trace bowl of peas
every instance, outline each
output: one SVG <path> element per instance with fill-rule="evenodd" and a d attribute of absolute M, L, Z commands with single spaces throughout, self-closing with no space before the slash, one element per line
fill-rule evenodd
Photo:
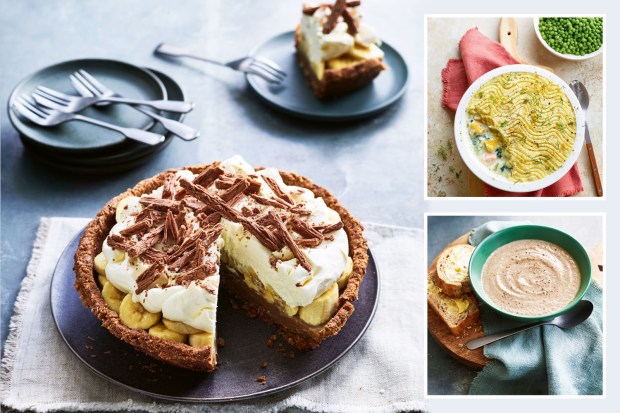
<path fill-rule="evenodd" d="M 585 60 L 593 57 L 601 53 L 603 49 L 603 38 L 604 34 L 603 23 L 603 17 L 534 17 L 534 26 L 536 34 L 541 43 L 548 51 L 557 56 L 569 60 Z"/>

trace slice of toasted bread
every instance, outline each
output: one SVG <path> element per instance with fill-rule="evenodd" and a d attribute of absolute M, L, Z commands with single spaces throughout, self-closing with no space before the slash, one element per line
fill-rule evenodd
<path fill-rule="evenodd" d="M 437 261 L 436 267 L 435 284 L 442 289 L 443 293 L 452 297 L 460 297 L 461 295 L 472 291 L 468 270 L 470 258 L 474 250 L 473 246 L 466 244 L 459 244 L 447 248 L 441 253 Z"/>
<path fill-rule="evenodd" d="M 460 336 L 466 329 L 477 321 L 479 316 L 479 308 L 477 300 L 471 292 L 458 297 L 453 297 L 446 295 L 438 285 L 434 282 L 435 276 L 435 271 L 430 271 L 428 275 L 427 300 L 431 307 L 445 323 L 453 335 Z"/>

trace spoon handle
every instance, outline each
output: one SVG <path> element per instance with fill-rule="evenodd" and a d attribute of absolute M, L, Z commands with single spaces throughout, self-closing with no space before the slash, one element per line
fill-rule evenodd
<path fill-rule="evenodd" d="M 596 159 L 592 143 L 590 143 L 588 138 L 586 145 L 586 147 L 590 163 L 595 184 L 596 191 L 598 196 L 603 196 L 603 190 L 600 175 L 598 168 Z M 585 133 L 589 136 L 589 132 L 588 127 L 586 122 L 586 129 Z"/>
<path fill-rule="evenodd" d="M 501 332 L 496 333 L 485 336 L 469 341 L 466 345 L 468 349 L 473 350 L 496 341 L 500 340 L 513 335 L 522 331 L 524 331 L 547 323 L 543 321 L 522 326 Z"/>

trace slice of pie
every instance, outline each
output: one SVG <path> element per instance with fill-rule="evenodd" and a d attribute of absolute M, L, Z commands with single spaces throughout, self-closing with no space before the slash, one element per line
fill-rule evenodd
<path fill-rule="evenodd" d="M 382 44 L 372 28 L 362 21 L 362 17 L 358 11 L 359 1 L 338 0 L 332 4 L 323 4 L 316 6 L 304 5 L 301 22 L 295 32 L 295 45 L 298 59 L 308 83 L 317 98 L 322 99 L 338 97 L 367 85 L 387 67 L 383 62 L 384 52 L 378 47 Z"/>
<path fill-rule="evenodd" d="M 337 334 L 352 314 L 368 259 L 362 226 L 329 192 L 303 177 L 271 168 L 255 169 L 237 156 L 223 162 L 168 171 L 146 180 L 108 202 L 86 229 L 75 256 L 76 287 L 84 304 L 98 316 L 104 326 L 116 336 L 149 355 L 174 365 L 195 370 L 210 371 L 216 367 L 216 343 L 218 292 L 220 284 L 243 300 L 256 314 L 280 327 L 281 334 L 289 343 L 303 350 L 316 348 L 326 338 Z"/>

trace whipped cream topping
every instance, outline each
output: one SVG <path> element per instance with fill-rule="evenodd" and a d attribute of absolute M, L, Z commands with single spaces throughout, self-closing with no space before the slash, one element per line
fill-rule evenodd
<path fill-rule="evenodd" d="M 321 6 L 311 15 L 303 14 L 300 28 L 302 37 L 305 39 L 305 48 L 306 55 L 309 61 L 314 64 L 327 61 L 334 58 L 341 56 L 349 52 L 354 47 L 355 43 L 367 47 L 372 47 L 371 52 L 371 57 L 383 57 L 383 52 L 377 47 L 382 43 L 373 28 L 363 22 L 360 14 L 356 8 L 351 9 L 352 17 L 356 20 L 358 28 L 358 33 L 354 36 L 348 33 L 348 25 L 343 21 L 339 21 L 331 32 L 327 34 L 323 34 L 323 28 L 331 11 L 329 7 Z"/>
<path fill-rule="evenodd" d="M 218 240 L 209 247 L 204 259 L 218 266 L 221 248 L 240 268 L 251 268 L 263 285 L 271 287 L 290 307 L 306 306 L 335 283 L 346 268 L 349 248 L 348 238 L 344 229 L 333 230 L 318 246 L 301 248 L 311 265 L 310 272 L 302 266 L 287 247 L 275 252 L 268 249 L 240 224 L 222 218 L 223 230 Z M 213 333 L 215 329 L 218 290 L 220 281 L 219 266 L 214 274 L 204 279 L 191 281 L 188 285 L 175 285 L 174 280 L 176 273 L 166 268 L 168 283 L 163 287 L 153 287 L 136 294 L 138 276 L 150 265 L 138 257 L 130 258 L 128 254 L 110 247 L 106 239 L 102 249 L 107 261 L 106 274 L 108 281 L 121 291 L 131 294 L 134 302 L 140 302 L 148 312 L 161 312 L 164 318 L 175 321 L 179 321 L 198 329 Z M 274 192 L 265 181 L 266 177 L 273 179 L 281 190 L 311 213 L 305 219 L 309 225 L 328 225 L 340 222 L 340 216 L 326 205 L 322 198 L 318 198 L 310 191 L 304 188 L 285 185 L 277 169 L 272 168 L 256 171 L 238 155 L 221 163 L 220 168 L 226 172 L 243 176 L 251 175 L 262 184 L 257 195 L 273 198 Z M 136 222 L 136 216 L 142 209 L 139 197 L 128 197 L 123 202 L 123 207 L 117 209 L 117 222 L 109 234 L 118 234 Z M 240 212 L 243 207 L 260 210 L 261 215 L 274 207 L 257 203 L 252 197 L 244 197 L 233 207 Z M 184 170 L 176 172 L 177 182 L 181 179 L 193 181 L 196 176 L 191 171 Z M 190 212 L 186 219 L 198 230 L 199 220 Z M 162 198 L 163 186 L 144 196 Z M 300 235 L 292 233 L 295 240 Z M 162 248 L 159 243 L 154 248 Z"/>

